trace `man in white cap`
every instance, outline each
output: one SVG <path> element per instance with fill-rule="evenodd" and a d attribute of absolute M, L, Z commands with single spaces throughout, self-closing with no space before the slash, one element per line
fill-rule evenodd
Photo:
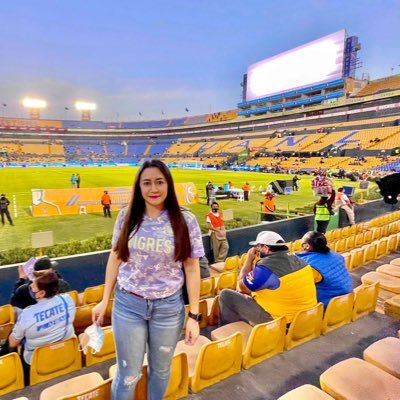
<path fill-rule="evenodd" d="M 239 279 L 239 286 L 242 293 L 229 289 L 224 289 L 220 295 L 220 325 L 224 325 L 232 322 L 243 321 L 253 325 L 266 322 L 284 316 L 287 323 L 291 322 L 298 311 L 312 307 L 317 304 L 316 291 L 311 267 L 295 255 L 289 254 L 287 245 L 280 235 L 272 231 L 262 231 L 257 236 L 256 240 L 249 243 L 252 247 L 248 252 L 246 260 L 240 272 Z M 254 266 L 254 261 L 257 255 L 261 258 Z"/>

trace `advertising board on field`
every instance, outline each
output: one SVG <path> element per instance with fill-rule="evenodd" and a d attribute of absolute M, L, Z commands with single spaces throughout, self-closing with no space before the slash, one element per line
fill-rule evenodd
<path fill-rule="evenodd" d="M 69 215 L 73 215 L 91 213 L 102 212 L 101 197 L 106 189 L 111 197 L 111 210 L 115 212 L 128 205 L 130 199 L 132 194 L 132 186 L 126 186 L 124 187 L 86 188 L 72 189 L 32 189 L 32 203 L 31 210 L 34 217 Z M 198 192 L 194 183 L 175 183 L 175 191 L 177 195 L 179 204 L 182 206 L 198 203 Z"/>

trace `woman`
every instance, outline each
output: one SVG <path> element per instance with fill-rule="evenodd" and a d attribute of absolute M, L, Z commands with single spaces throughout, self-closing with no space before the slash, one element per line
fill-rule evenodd
<path fill-rule="evenodd" d="M 330 197 L 326 196 L 321 196 L 319 201 L 314 204 L 313 213 L 314 211 L 317 232 L 326 233 L 327 228 L 331 217 L 334 213 L 332 209 L 332 205 L 334 201 L 335 197 L 335 192 L 336 191 L 332 190 Z"/>
<path fill-rule="evenodd" d="M 178 203 L 171 174 L 165 164 L 158 160 L 145 161 L 136 177 L 133 189 L 133 196 L 128 207 L 120 211 L 115 225 L 110 256 L 107 265 L 103 300 L 93 309 L 93 321 L 101 324 L 113 289 L 117 285 L 112 316 L 112 322 L 117 354 L 117 371 L 112 387 L 112 400 L 131 400 L 141 373 L 144 356 L 146 352 L 149 366 L 148 395 L 150 400 L 162 400 L 168 385 L 171 362 L 177 342 L 180 338 L 185 316 L 182 288 L 185 275 L 190 309 L 189 317 L 186 324 L 185 343 L 193 345 L 199 336 L 199 321 L 201 317 L 198 311 L 200 281 L 199 260 L 204 254 L 200 229 L 195 218 L 190 212 L 181 210 Z"/>
<path fill-rule="evenodd" d="M 346 267 L 344 258 L 339 254 L 332 251 L 328 247 L 326 238 L 322 233 L 310 231 L 303 236 L 302 241 L 303 252 L 295 254 L 309 264 L 313 269 L 317 292 L 317 301 L 323 303 L 325 308 L 328 304 L 331 298 L 349 293 L 353 291 L 351 278 Z"/>

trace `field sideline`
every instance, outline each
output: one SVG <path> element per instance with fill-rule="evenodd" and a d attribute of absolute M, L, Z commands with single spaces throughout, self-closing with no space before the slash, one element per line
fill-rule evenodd
<path fill-rule="evenodd" d="M 70 177 L 72 173 L 79 173 L 81 177 L 81 187 L 131 186 L 138 167 L 66 167 L 64 168 L 6 168 L 0 169 L 0 192 L 6 194 L 10 201 L 15 193 L 17 204 L 18 217 L 14 220 L 15 226 L 6 225 L 0 229 L 0 249 L 4 250 L 17 247 L 24 248 L 31 246 L 31 233 L 42 231 L 53 231 L 55 243 L 67 242 L 71 240 L 83 240 L 93 237 L 97 234 L 111 234 L 117 213 L 113 212 L 112 219 L 105 219 L 100 213 L 85 215 L 33 218 L 30 213 L 31 197 L 31 189 L 70 188 Z M 199 203 L 190 207 L 198 219 L 204 232 L 206 228 L 205 216 L 210 208 L 206 205 L 205 192 L 205 185 L 209 180 L 219 185 L 232 181 L 235 187 L 241 188 L 246 181 L 255 188 L 255 192 L 250 194 L 250 202 L 239 202 L 235 200 L 220 200 L 221 209 L 234 209 L 234 217 L 255 224 L 259 220 L 256 211 L 260 211 L 260 202 L 264 198 L 258 190 L 261 185 L 264 189 L 270 181 L 277 179 L 291 179 L 292 175 L 280 174 L 269 174 L 250 172 L 188 170 L 176 169 L 171 169 L 175 182 L 194 182 L 199 190 Z M 290 195 L 276 197 L 277 208 L 286 212 L 288 205 L 291 210 L 313 203 L 316 199 L 312 193 L 310 184 L 311 176 L 300 176 L 300 190 Z M 343 184 L 357 186 L 356 182 L 342 181 L 335 181 L 335 187 Z M 9 209 L 14 216 L 12 205 Z"/>

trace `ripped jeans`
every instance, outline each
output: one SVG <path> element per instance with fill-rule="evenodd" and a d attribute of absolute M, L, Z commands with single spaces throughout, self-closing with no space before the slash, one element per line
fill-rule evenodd
<path fill-rule="evenodd" d="M 176 345 L 181 336 L 185 317 L 184 304 L 181 290 L 166 298 L 153 300 L 147 300 L 136 296 L 122 289 L 117 289 L 112 315 L 112 321 L 117 357 L 117 371 L 112 384 L 112 400 L 132 400 L 136 385 L 140 378 L 144 356 L 147 351 L 148 369 L 148 400 L 162 400 L 168 386 L 170 375 L 170 366 Z"/>

